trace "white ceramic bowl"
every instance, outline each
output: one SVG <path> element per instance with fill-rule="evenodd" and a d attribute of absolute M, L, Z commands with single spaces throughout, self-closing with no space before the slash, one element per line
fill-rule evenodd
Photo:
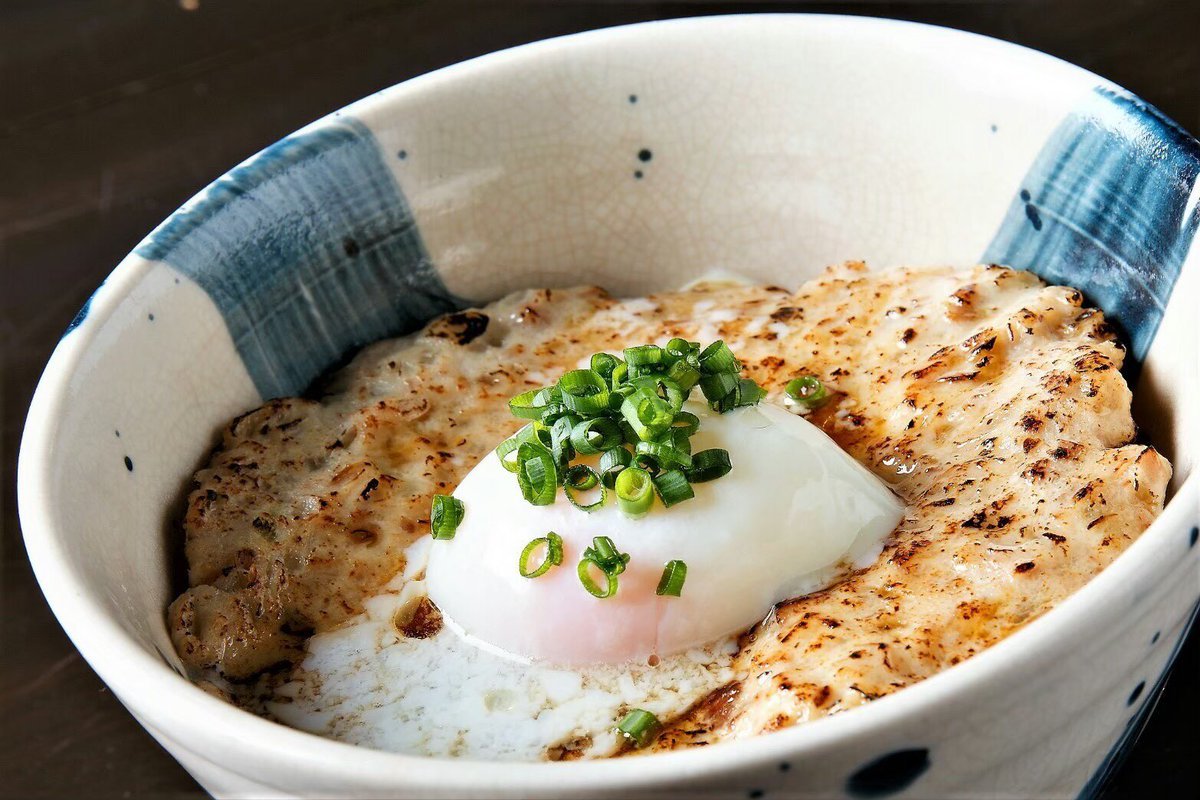
<path fill-rule="evenodd" d="M 1094 792 L 1146 715 L 1200 597 L 1196 460 L 1199 251 L 1194 246 L 1200 145 L 1154 109 L 1092 74 L 1038 53 L 977 36 L 899 22 L 818 16 L 751 16 L 672 21 L 600 31 L 525 46 L 452 67 L 386 90 L 319 121 L 238 166 L 166 221 L 98 289 L 54 353 L 33 401 L 21 453 L 19 500 L 29 555 L 52 609 L 84 656 L 141 723 L 216 796 L 755 797 L 1003 794 L 1069 796 Z M 760 738 L 647 758 L 555 765 L 454 762 L 386 754 L 328 741 L 251 716 L 200 691 L 180 676 L 164 623 L 180 493 L 225 421 L 270 396 L 296 392 L 354 346 L 416 326 L 439 310 L 523 287 L 597 281 L 620 293 L 669 288 L 714 267 L 792 286 L 848 257 L 875 265 L 1005 262 L 1081 288 L 1123 327 L 1130 340 L 1140 423 L 1176 466 L 1172 498 L 1161 518 L 1113 565 L 1065 603 L 1001 644 L 925 682 L 856 710 Z"/>

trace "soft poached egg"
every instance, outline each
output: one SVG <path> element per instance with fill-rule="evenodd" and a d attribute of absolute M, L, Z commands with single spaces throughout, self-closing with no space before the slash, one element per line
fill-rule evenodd
<path fill-rule="evenodd" d="M 476 642 L 522 659 L 568 664 L 615 663 L 668 655 L 710 642 L 754 625 L 778 602 L 825 588 L 852 570 L 872 564 L 902 515 L 903 506 L 884 484 L 805 419 L 767 403 L 717 414 L 701 403 L 689 402 L 684 407 L 699 417 L 702 425 L 692 438 L 693 451 L 721 447 L 729 452 L 733 470 L 719 479 L 694 485 L 695 497 L 667 509 L 658 501 L 647 515 L 633 520 L 620 511 L 611 492 L 605 505 L 589 514 L 571 505 L 560 490 L 553 505 L 535 506 L 524 500 L 514 475 L 504 469 L 495 453 L 483 458 L 453 492 L 466 508 L 454 539 L 432 543 L 426 578 L 429 594 L 453 630 Z M 630 558 L 613 597 L 599 599 L 586 592 L 575 569 L 595 536 L 607 536 Z M 563 562 L 537 578 L 522 578 L 517 565 L 525 545 L 553 530 L 563 539 Z M 688 573 L 680 598 L 655 593 L 666 562 L 685 561 Z"/>

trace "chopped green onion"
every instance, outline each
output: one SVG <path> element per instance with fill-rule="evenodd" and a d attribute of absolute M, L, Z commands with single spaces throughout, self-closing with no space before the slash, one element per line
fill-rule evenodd
<path fill-rule="evenodd" d="M 665 469 L 676 466 L 687 468 L 692 466 L 692 457 L 690 453 L 679 447 L 674 437 L 664 437 L 658 440 L 638 442 L 635 447 L 635 455 L 647 456 L 653 459 L 656 464 Z M 687 442 L 686 435 L 682 441 Z"/>
<path fill-rule="evenodd" d="M 606 417 L 596 417 L 577 423 L 573 428 L 570 435 L 571 444 L 577 453 L 590 455 L 605 451 L 622 443 L 622 433 L 616 421 Z"/>
<path fill-rule="evenodd" d="M 700 379 L 702 374 L 700 370 L 691 364 L 685 359 L 681 359 L 672 364 L 667 373 L 667 377 L 674 381 L 678 385 L 682 391 L 687 391 L 693 388 Z"/>
<path fill-rule="evenodd" d="M 740 378 L 737 391 L 736 406 L 748 406 L 755 405 L 767 396 L 767 392 L 751 378 Z"/>
<path fill-rule="evenodd" d="M 546 390 L 529 390 L 510 399 L 509 406 L 511 413 L 515 416 L 528 419 L 540 419 L 549 401 L 543 393 Z"/>
<path fill-rule="evenodd" d="M 562 403 L 551 403 L 542 407 L 542 413 L 538 420 L 545 425 L 551 425 L 570 412 L 566 404 Z"/>
<path fill-rule="evenodd" d="M 628 365 L 623 361 L 618 361 L 609 377 L 610 385 L 613 391 L 617 391 L 618 387 L 626 381 L 628 377 Z"/>
<path fill-rule="evenodd" d="M 785 387 L 785 391 L 789 398 L 810 409 L 814 409 L 819 407 L 829 400 L 829 394 L 826 386 L 819 378 L 809 375 L 804 375 L 789 382 Z"/>
<path fill-rule="evenodd" d="M 589 466 L 582 464 L 577 464 L 569 466 L 564 477 L 563 486 L 582 491 L 586 491 L 596 487 L 601 482 L 598 473 Z"/>
<path fill-rule="evenodd" d="M 623 363 L 616 357 L 608 353 L 602 352 L 593 354 L 589 362 L 590 369 L 606 381 L 610 381 L 613 372 L 619 363 Z"/>
<path fill-rule="evenodd" d="M 699 380 L 699 386 L 706 399 L 713 403 L 719 402 L 737 390 L 739 379 L 736 373 L 722 373 L 706 375 Z"/>
<path fill-rule="evenodd" d="M 618 501 L 618 505 L 622 512 L 629 516 L 635 517 L 645 514 L 650 508 L 653 503 L 654 496 L 651 476 L 646 470 L 636 467 L 627 467 L 617 474 L 614 486 Z"/>
<path fill-rule="evenodd" d="M 665 349 L 668 354 L 677 358 L 684 358 L 688 355 L 694 352 L 699 352 L 699 344 L 691 342 L 681 338 L 677 337 L 671 339 L 668 343 Z"/>
<path fill-rule="evenodd" d="M 633 429 L 638 438 L 644 441 L 654 439 L 663 433 L 673 423 L 675 411 L 667 401 L 657 395 L 653 390 L 644 387 L 637 390 L 623 401 L 621 412 L 625 420 Z"/>
<path fill-rule="evenodd" d="M 618 575 L 623 572 L 630 559 L 629 555 L 619 551 L 610 537 L 605 536 L 593 537 L 591 547 L 585 549 L 582 557 L 592 560 L 608 573 Z"/>
<path fill-rule="evenodd" d="M 533 442 L 526 442 L 519 445 L 517 459 L 519 466 L 517 477 L 524 499 L 534 505 L 548 505 L 553 504 L 558 485 L 557 470 L 553 454 L 541 445 Z"/>
<path fill-rule="evenodd" d="M 704 349 L 699 356 L 699 365 L 701 372 L 707 375 L 722 373 L 739 373 L 741 365 L 726 344 L 721 340 L 717 340 Z"/>
<path fill-rule="evenodd" d="M 658 371 L 660 365 L 663 361 L 665 353 L 661 347 L 651 344 L 624 349 L 623 355 L 632 377 Z"/>
<path fill-rule="evenodd" d="M 563 487 L 565 496 L 574 507 L 587 512 L 591 512 L 603 506 L 607 498 L 607 489 L 601 482 L 599 474 L 589 466 L 578 464 L 569 467 L 566 473 Z M 599 487 L 599 498 L 588 504 L 581 503 L 574 495 L 574 491 L 587 491 Z M 582 476 L 581 480 L 578 476 Z"/>
<path fill-rule="evenodd" d="M 766 395 L 766 391 L 751 379 L 738 377 L 728 373 L 706 376 L 699 382 L 712 410 L 723 413 L 737 407 L 755 405 Z"/>
<path fill-rule="evenodd" d="M 570 414 L 565 414 L 552 424 L 550 435 L 551 443 L 550 450 L 555 462 L 561 469 L 566 467 L 575 454 L 572 444 L 572 432 L 575 425 L 579 423 L 579 418 Z"/>
<path fill-rule="evenodd" d="M 552 531 L 547 536 L 532 540 L 522 551 L 519 561 L 519 571 L 522 577 L 531 578 L 539 577 L 547 572 L 551 567 L 560 565 L 563 560 L 563 542 L 559 535 Z M 545 551 L 541 561 L 536 568 L 531 568 L 530 559 L 544 546 Z"/>
<path fill-rule="evenodd" d="M 553 385 L 523 392 L 509 400 L 512 414 L 533 421 L 495 448 L 504 469 L 515 472 L 523 497 L 535 505 L 553 505 L 560 484 L 571 504 L 588 512 L 604 505 L 608 488 L 617 490 L 619 507 L 629 516 L 643 516 L 653 505 L 656 491 L 668 506 L 694 496 L 690 483 L 716 479 L 730 471 L 728 454 L 718 450 L 708 452 L 698 461 L 693 457 L 691 437 L 700 429 L 701 418 L 682 409 L 692 390 L 698 385 L 713 410 L 723 413 L 737 407 L 758 403 L 766 391 L 751 379 L 740 377 L 741 365 L 726 344 L 719 340 L 702 349 L 700 343 L 674 336 L 664 348 L 652 343 L 623 349 L 624 360 L 604 351 L 591 355 L 586 368 L 567 371 Z M 583 504 L 578 494 L 599 488 L 599 500 Z M 598 469 L 575 462 L 578 457 L 598 456 Z"/>
<path fill-rule="evenodd" d="M 694 497 L 694 492 L 684 473 L 679 470 L 668 470 L 653 478 L 653 483 L 665 507 L 670 507 Z"/>
<path fill-rule="evenodd" d="M 667 596 L 680 597 L 687 573 L 686 563 L 680 560 L 671 560 L 665 566 L 656 591 L 658 596 Z"/>
<path fill-rule="evenodd" d="M 618 446 L 603 452 L 599 460 L 599 470 L 603 484 L 609 488 L 614 488 L 617 475 L 632 463 L 632 455 L 624 446 Z"/>
<path fill-rule="evenodd" d="M 676 433 L 680 432 L 689 437 L 695 433 L 700 427 L 700 420 L 694 413 L 680 411 L 675 417 L 672 427 L 672 432 Z"/>
<path fill-rule="evenodd" d="M 430 519 L 433 539 L 446 540 L 453 539 L 465 513 L 465 507 L 461 500 L 449 495 L 436 494 L 433 498 Z"/>
<path fill-rule="evenodd" d="M 560 379 L 557 385 L 560 391 L 563 403 L 573 412 L 586 416 L 598 415 L 607 411 L 609 404 L 609 388 L 604 378 L 592 369 L 567 371 Z"/>
<path fill-rule="evenodd" d="M 647 453 L 641 453 L 635 452 L 633 458 L 632 466 L 644 470 L 652 476 L 657 475 L 661 470 L 661 466 L 653 456 Z"/>
<path fill-rule="evenodd" d="M 513 435 L 500 444 L 495 451 L 503 467 L 510 472 L 517 472 L 518 466 L 516 459 L 516 451 L 522 442 L 530 440 L 535 434 L 532 422 L 524 426 Z M 509 458 L 510 453 L 513 457 Z"/>
<path fill-rule="evenodd" d="M 629 382 L 637 389 L 649 391 L 667 402 L 673 412 L 679 412 L 684 401 L 684 393 L 674 381 L 664 376 L 645 376 L 633 379 Z"/>
<path fill-rule="evenodd" d="M 640 709 L 630 710 L 616 727 L 615 731 L 634 746 L 638 748 L 646 747 L 661 730 L 661 724 L 655 715 L 650 712 Z"/>
<path fill-rule="evenodd" d="M 731 464 L 728 451 L 720 448 L 714 448 L 701 451 L 693 455 L 691 468 L 686 471 L 686 476 L 691 483 L 699 483 L 714 480 L 723 476 L 731 470 Z"/>
<path fill-rule="evenodd" d="M 593 596 L 600 599 L 604 599 L 615 595 L 618 587 L 618 579 L 616 575 L 608 572 L 597 562 L 591 558 L 583 558 L 579 563 L 577 569 L 578 578 L 586 590 Z M 603 576 L 604 585 L 602 586 L 592 577 L 593 568 Z"/>

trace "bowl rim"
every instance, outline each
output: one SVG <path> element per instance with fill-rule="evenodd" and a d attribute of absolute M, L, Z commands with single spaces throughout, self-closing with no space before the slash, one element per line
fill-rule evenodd
<path fill-rule="evenodd" d="M 1115 561 L 1056 606 L 996 644 L 909 687 L 853 710 L 763 735 L 723 743 L 719 748 L 686 748 L 642 758 L 563 762 L 508 762 L 442 758 L 388 752 L 339 742 L 273 722 L 212 696 L 173 670 L 159 655 L 139 644 L 85 587 L 81 572 L 72 566 L 65 532 L 59 530 L 49 491 L 58 416 L 69 400 L 67 387 L 95 334 L 150 268 L 150 264 L 131 252 L 117 265 L 91 303 L 88 325 L 58 343 L 36 387 L 21 441 L 18 468 L 18 507 L 24 542 L 39 585 L 59 623 L 94 670 L 151 733 L 207 759 L 217 747 L 239 756 L 229 769 L 243 775 L 242 767 L 273 762 L 303 764 L 306 775 L 340 779 L 347 785 L 472 792 L 552 784 L 553 790 L 643 788 L 726 773 L 746 766 L 776 764 L 842 746 L 867 732 L 878 731 L 971 690 L 1018 663 L 1050 651 L 1059 631 L 1069 630 L 1114 601 L 1116 590 L 1159 562 L 1172 562 L 1167 536 L 1194 523 L 1185 512 L 1200 502 L 1200 474 L 1189 475 L 1151 526 Z M 786 24 L 840 26 L 837 36 L 890 28 L 905 37 L 963 41 L 993 49 L 998 57 L 1031 59 L 1050 69 L 1071 71 L 1107 87 L 1115 84 L 1078 66 L 1033 49 L 983 35 L 940 26 L 876 17 L 825 14 L 771 13 L 686 17 L 601 28 L 529 43 L 487 54 L 406 80 L 361 99 L 300 128 L 297 132 L 334 123 L 336 117 L 388 106 L 407 95 L 437 87 L 439 82 L 463 80 L 509 61 L 538 58 L 558 50 L 597 46 L 651 29 L 718 26 L 733 23 L 767 26 Z M 160 224 L 165 224 L 195 201 L 193 197 Z"/>

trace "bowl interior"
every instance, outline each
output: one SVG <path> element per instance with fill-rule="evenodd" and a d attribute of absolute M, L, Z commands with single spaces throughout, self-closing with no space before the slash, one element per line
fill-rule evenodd
<path fill-rule="evenodd" d="M 1003 262 L 1080 288 L 1123 328 L 1130 344 L 1130 375 L 1140 380 L 1140 421 L 1176 465 L 1176 488 L 1191 474 L 1196 436 L 1196 324 L 1193 311 L 1200 285 L 1194 249 L 1200 146 L 1161 114 L 1111 84 L 1041 54 L 957 32 L 877 21 L 816 17 L 760 17 L 656 24 L 553 40 L 459 65 L 387 90 L 318 122 L 253 157 L 198 195 L 143 242 L 98 290 L 64 337 L 38 390 L 22 455 L 22 515 L 46 590 L 60 618 L 76 618 L 81 603 L 116 622 L 132 642 L 177 666 L 162 619 L 177 566 L 179 501 L 225 422 L 268 397 L 296 393 L 363 343 L 414 329 L 434 314 L 524 287 L 596 283 L 622 295 L 672 288 L 711 270 L 727 270 L 794 288 L 831 262 L 861 258 L 878 268 L 901 264 Z M 66 621 L 68 631 L 89 658 L 112 644 L 100 632 Z"/>

